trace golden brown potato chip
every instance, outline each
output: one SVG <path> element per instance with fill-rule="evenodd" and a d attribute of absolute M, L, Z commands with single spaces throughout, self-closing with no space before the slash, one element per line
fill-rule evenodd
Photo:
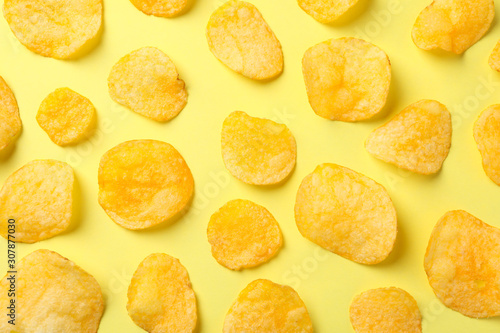
<path fill-rule="evenodd" d="M 71 261 L 52 251 L 41 249 L 33 252 L 26 256 L 17 263 L 16 268 L 17 274 L 7 273 L 0 283 L 0 306 L 6 310 L 11 303 L 11 299 L 8 295 L 8 291 L 13 283 L 15 287 L 15 326 L 8 323 L 11 318 L 4 315 L 5 318 L 0 321 L 0 332 L 50 332 L 93 333 L 97 332 L 104 308 L 104 302 L 101 289 L 95 278 Z M 15 275 L 14 280 L 11 275 Z"/>
<path fill-rule="evenodd" d="M 425 256 L 424 266 L 431 286 L 435 294 L 444 305 L 467 316 L 475 318 L 482 318 L 500 315 L 500 230 L 485 223 L 466 212 L 461 210 L 448 212 L 439 220 L 432 232 Z"/>
<path fill-rule="evenodd" d="M 108 87 L 111 98 L 116 102 L 148 118 L 158 121 L 167 121 L 178 115 L 183 109 L 187 102 L 187 94 L 183 80 L 179 79 L 179 75 L 171 59 L 164 53 L 158 49 L 153 47 L 145 47 L 132 52 L 123 57 L 114 65 L 108 78 Z"/>
<path fill-rule="evenodd" d="M 384 187 L 371 179 L 350 169 L 334 164 L 325 163 L 317 166 L 314 172 L 304 178 L 297 193 L 295 208 L 295 220 L 301 234 L 306 238 L 328 250 L 350 260 L 364 264 L 375 264 L 384 260 L 392 250 L 397 234 L 397 222 L 396 211 L 388 194 Z"/>
<path fill-rule="evenodd" d="M 373 131 L 364 143 L 368 152 L 377 158 L 407 170 L 425 175 L 435 173 L 439 171 L 450 150 L 452 131 L 451 114 L 443 104 L 433 100 L 422 100 L 407 107 L 387 123 Z"/>
<path fill-rule="evenodd" d="M 217 9 L 210 17 L 207 27 L 206 34 L 210 50 L 221 62 L 234 71 L 252 79 L 259 80 L 269 79 L 275 77 L 283 71 L 283 55 L 280 43 L 256 7 L 250 3 L 234 0 L 230 0 Z"/>
<path fill-rule="evenodd" d="M 3 9 L 5 17 L 17 39 L 30 50 L 41 55 L 58 59 L 65 59 L 71 57 L 83 48 L 90 41 L 96 37 L 101 27 L 102 15 L 102 0 L 81 0 L 77 1 L 55 0 L 36 1 L 32 0 L 5 0 Z"/>
<path fill-rule="evenodd" d="M 422 332 L 421 315 L 417 304 L 414 298 L 408 293 L 400 288 L 391 287 L 368 290 L 355 297 L 352 302 L 349 310 L 351 323 L 356 333 L 397 333 L 401 332 L 410 333 L 417 333 Z"/>
<path fill-rule="evenodd" d="M 224 120 L 221 137 L 222 155 L 225 166 L 233 176 L 246 183 L 257 185 L 268 185 L 282 182 L 293 171 L 296 161 L 296 143 L 293 135 L 286 125 L 276 123 L 270 120 L 252 117 L 241 111 L 234 111 Z"/>
<path fill-rule="evenodd" d="M 482 159 L 483 168 L 488 177 L 500 187 L 500 105 L 492 105 L 483 111 L 475 123 L 474 128 L 474 137 L 481 155 Z"/>
<path fill-rule="evenodd" d="M 174 147 L 167 143 L 154 140 L 133 140 L 119 144 L 104 154 L 100 161 L 98 174 L 99 192 L 99 203 L 111 219 L 122 227 L 134 230 L 147 228 L 166 221 L 183 210 L 190 201 L 194 190 L 194 181 L 190 169 L 181 155 Z"/>
<path fill-rule="evenodd" d="M 12 143 L 21 131 L 22 124 L 20 119 L 18 106 L 14 95 L 9 87 L 0 75 L 0 151 L 4 149 Z"/>
<path fill-rule="evenodd" d="M 424 50 L 440 49 L 457 54 L 461 54 L 478 41 L 488 30 L 493 20 L 495 12 L 493 0 L 434 0 L 431 4 L 422 11 L 417 18 L 412 31 L 412 38 L 416 46 Z"/>
<path fill-rule="evenodd" d="M 334 21 L 346 12 L 359 1 L 357 0 L 340 0 L 342 1 L 334 0 L 298 0 L 298 4 L 304 11 L 315 19 L 319 22 L 324 23 L 329 23 Z"/>
<path fill-rule="evenodd" d="M 156 253 L 148 256 L 140 263 L 132 278 L 128 291 L 128 301 L 127 306 L 128 314 L 136 324 L 148 332 L 154 333 L 175 332 L 184 333 L 193 332 L 197 322 L 197 311 L 196 298 L 186 269 L 179 260 L 166 254 Z"/>
<path fill-rule="evenodd" d="M 160 17 L 164 17 L 169 18 L 180 14 L 187 8 L 188 4 L 188 0 L 130 0 L 133 5 L 138 9 L 144 13 L 148 15 L 152 15 Z"/>
<path fill-rule="evenodd" d="M 280 285 L 264 279 L 259 279 L 252 282 L 244 289 L 240 293 L 237 299 L 232 305 L 225 318 L 223 329 L 223 333 L 251 332 L 268 333 L 302 333 L 313 332 L 312 323 L 305 305 L 295 290 L 288 286 Z"/>
<path fill-rule="evenodd" d="M 302 62 L 302 67 L 309 103 L 316 114 L 326 119 L 353 122 L 368 119 L 380 112 L 386 102 L 391 79 L 391 67 L 390 62 L 385 52 L 376 46 L 360 39 L 352 38 L 329 39 L 310 48 L 305 52 Z"/>
<path fill-rule="evenodd" d="M 278 223 L 267 209 L 248 200 L 243 200 L 239 199 L 228 202 L 212 215 L 207 229 L 208 240 L 211 245 L 212 254 L 217 261 L 223 266 L 233 270 L 238 270 L 256 266 L 268 261 L 275 255 L 282 245 L 283 239 Z"/>
<path fill-rule="evenodd" d="M 62 232 L 69 226 L 72 215 L 74 179 L 73 169 L 66 163 L 53 160 L 36 160 L 28 163 L 9 176 L 5 182 L 0 192 L 0 234 L 7 239 L 8 229 L 8 219 L 15 219 L 15 241 L 19 242 L 32 243 L 52 237 Z"/>
<path fill-rule="evenodd" d="M 495 46 L 489 58 L 489 64 L 492 69 L 500 72 L 500 39 Z"/>

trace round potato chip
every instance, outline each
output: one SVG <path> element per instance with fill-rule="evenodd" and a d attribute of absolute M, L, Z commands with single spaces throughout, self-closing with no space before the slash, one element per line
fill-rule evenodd
<path fill-rule="evenodd" d="M 364 264 L 375 264 L 384 260 L 393 249 L 397 233 L 397 222 L 396 211 L 388 194 L 384 187 L 371 179 L 350 169 L 334 164 L 325 163 L 317 166 L 315 170 L 304 178 L 298 190 L 295 205 L 295 220 L 301 234 L 306 238 L 328 250 L 350 260 Z"/>
<path fill-rule="evenodd" d="M 489 58 L 489 64 L 492 69 L 497 71 L 500 72 L 500 39 L 495 46 Z"/>
<path fill-rule="evenodd" d="M 154 140 L 133 140 L 119 144 L 104 154 L 100 161 L 98 174 L 99 192 L 98 199 L 100 204 L 111 219 L 122 227 L 133 230 L 151 227 L 170 219 L 184 209 L 191 200 L 194 189 L 194 181 L 190 169 L 181 155 L 174 147 L 167 143 Z"/>
<path fill-rule="evenodd" d="M 288 286 L 280 285 L 264 279 L 259 279 L 252 282 L 244 289 L 240 293 L 237 299 L 232 305 L 225 318 L 223 329 L 223 333 L 253 332 L 266 333 L 302 333 L 313 332 L 312 323 L 305 305 L 295 290 Z"/>
<path fill-rule="evenodd" d="M 474 137 L 481 155 L 482 159 L 483 168 L 488 177 L 500 187 L 500 105 L 494 105 L 489 107 L 481 113 L 474 126 Z"/>
<path fill-rule="evenodd" d="M 188 0 L 130 0 L 133 5 L 138 9 L 144 13 L 150 15 L 169 18 L 180 14 L 187 8 L 188 4 Z"/>
<path fill-rule="evenodd" d="M 389 59 L 384 51 L 374 45 L 362 40 L 354 38 L 341 38 L 328 40 L 310 48 L 305 52 L 302 62 L 302 69 L 307 93 L 310 105 L 316 114 L 327 119 L 351 122 L 369 119 L 381 111 L 385 104 L 388 95 L 391 78 L 391 67 Z"/>
<path fill-rule="evenodd" d="M 5 182 L 0 192 L 0 234 L 7 239 L 8 231 L 8 219 L 15 219 L 15 242 L 34 243 L 54 236 L 62 232 L 69 226 L 72 215 L 74 180 L 73 169 L 66 163 L 53 160 L 36 160 L 28 163 L 9 176 Z"/>
<path fill-rule="evenodd" d="M 282 182 L 295 168 L 297 149 L 295 139 L 286 125 L 276 123 L 270 120 L 252 117 L 241 111 L 234 111 L 224 121 L 221 136 L 222 155 L 225 166 L 233 176 L 248 184 L 259 185 L 268 185 Z"/>
<path fill-rule="evenodd" d="M 230 0 L 214 11 L 209 20 L 207 27 L 206 34 L 210 50 L 222 63 L 234 71 L 251 79 L 260 80 L 270 79 L 279 75 L 283 69 L 283 55 L 280 43 L 256 7 L 250 3 L 234 0 Z"/>
<path fill-rule="evenodd" d="M 164 53 L 158 49 L 153 47 L 145 47 L 132 52 L 123 57 L 114 65 L 108 78 L 108 82 L 109 94 L 114 101 L 130 109 L 135 112 L 153 120 L 161 122 L 170 120 L 179 114 L 183 109 L 187 102 L 187 94 L 184 81 L 179 79 L 179 75 L 171 59 Z"/>
<path fill-rule="evenodd" d="M 467 316 L 475 318 L 484 318 L 500 315 L 500 230 L 485 223 L 466 212 L 461 210 L 448 212 L 439 220 L 432 232 L 425 256 L 424 266 L 430 284 L 437 297 L 446 306 Z"/>
<path fill-rule="evenodd" d="M 319 22 L 324 23 L 329 23 L 334 21 L 346 12 L 358 2 L 358 0 L 340 0 L 342 1 L 334 0 L 298 0 L 299 6 L 308 14 L 312 17 Z"/>
<path fill-rule="evenodd" d="M 153 333 L 173 332 L 185 333 L 194 331 L 197 323 L 197 311 L 196 298 L 187 271 L 178 259 L 162 253 L 156 253 L 148 256 L 140 263 L 132 278 L 128 291 L 128 301 L 127 306 L 128 314 L 137 325 L 147 331 Z"/>
<path fill-rule="evenodd" d="M 14 141 L 20 132 L 22 127 L 22 123 L 19 114 L 17 102 L 13 93 L 1 76 L 0 77 L 0 151 L 4 149 Z"/>

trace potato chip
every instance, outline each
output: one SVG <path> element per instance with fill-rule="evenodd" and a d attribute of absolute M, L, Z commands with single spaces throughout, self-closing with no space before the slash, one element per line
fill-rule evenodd
<path fill-rule="evenodd" d="M 364 143 L 368 152 L 377 158 L 401 168 L 425 175 L 435 173 L 439 171 L 450 150 L 452 131 L 451 114 L 443 104 L 433 100 L 421 100 L 407 107 L 387 123 L 373 131 Z"/>
<path fill-rule="evenodd" d="M 295 208 L 295 220 L 301 234 L 306 238 L 328 250 L 350 260 L 364 264 L 375 264 L 384 260 L 392 250 L 397 234 L 397 222 L 396 211 L 388 194 L 384 187 L 371 179 L 350 169 L 334 164 L 327 163 L 317 166 L 315 170 L 304 178 L 297 193 Z"/>
<path fill-rule="evenodd" d="M 77 1 L 55 0 L 36 1 L 32 0 L 5 0 L 3 9 L 5 17 L 17 39 L 30 50 L 41 55 L 58 59 L 66 59 L 76 54 L 98 35 L 101 27 L 102 17 L 102 0 L 81 0 Z"/>
<path fill-rule="evenodd" d="M 41 249 L 28 254 L 16 264 L 17 274 L 7 273 L 0 283 L 0 306 L 8 311 L 11 300 L 7 291 L 15 284 L 15 326 L 7 322 L 11 317 L 5 316 L 0 322 L 0 332 L 55 332 L 88 333 L 97 332 L 104 309 L 104 302 L 101 289 L 95 278 L 71 261 L 52 251 Z"/>
<path fill-rule="evenodd" d="M 268 333 L 299 333 L 313 332 L 312 323 L 305 305 L 295 290 L 288 286 L 280 285 L 264 279 L 259 279 L 252 282 L 244 289 L 240 293 L 237 299 L 232 305 L 225 318 L 223 329 L 223 333 L 251 332 Z"/>
<path fill-rule="evenodd" d="M 187 8 L 188 4 L 188 0 L 130 0 L 133 5 L 138 9 L 144 13 L 150 15 L 167 18 L 176 16 L 180 14 Z"/>
<path fill-rule="evenodd" d="M 108 78 L 108 86 L 110 95 L 113 100 L 139 114 L 159 122 L 167 121 L 178 115 L 184 108 L 187 102 L 187 94 L 184 81 L 179 79 L 179 75 L 173 63 L 168 56 L 158 49 L 153 47 L 147 47 L 134 51 L 123 57 L 114 65 Z"/>
<path fill-rule="evenodd" d="M 495 46 L 489 58 L 489 64 L 492 69 L 497 71 L 500 72 L 500 39 Z"/>
<path fill-rule="evenodd" d="M 357 0 L 343 0 L 339 1 L 333 0 L 298 0 L 298 4 L 304 11 L 315 19 L 319 22 L 324 23 L 329 23 L 334 21 L 346 12 L 359 1 Z"/>
<path fill-rule="evenodd" d="M 282 245 L 283 239 L 278 223 L 267 209 L 251 201 L 238 199 L 228 202 L 212 215 L 207 229 L 208 240 L 211 245 L 212 254 L 217 261 L 223 266 L 233 270 L 237 270 L 257 266 L 268 261 L 275 255 Z"/>
<path fill-rule="evenodd" d="M 391 287 L 368 290 L 355 297 L 352 302 L 349 310 L 351 323 L 356 333 L 397 333 L 401 332 L 410 333 L 415 333 L 422 332 L 421 315 L 417 304 L 414 298 L 408 293 L 400 288 Z"/>
<path fill-rule="evenodd" d="M 283 55 L 280 43 L 256 7 L 250 3 L 234 0 L 230 0 L 217 9 L 210 17 L 207 27 L 206 34 L 210 50 L 221 62 L 234 71 L 250 79 L 261 80 L 269 79 L 277 76 L 283 71 Z"/>
<path fill-rule="evenodd" d="M 270 120 L 252 117 L 241 111 L 234 111 L 224 120 L 221 137 L 222 155 L 225 166 L 234 177 L 248 184 L 261 185 L 275 184 L 283 181 L 293 171 L 296 161 L 296 143 L 293 135 L 286 125 L 276 123 Z"/>
<path fill-rule="evenodd" d="M 14 95 L 9 87 L 0 75 L 0 151 L 4 149 L 12 143 L 21 131 L 22 125 L 21 119 L 20 119 L 18 106 Z"/>
<path fill-rule="evenodd" d="M 352 38 L 329 39 L 310 48 L 305 52 L 302 62 L 302 67 L 305 84 L 310 105 L 316 114 L 326 119 L 353 122 L 368 119 L 379 113 L 385 104 L 388 95 L 391 78 L 391 65 L 386 53 L 378 47 L 363 40 Z"/>
<path fill-rule="evenodd" d="M 497 104 L 489 107 L 481 113 L 474 126 L 474 137 L 481 155 L 482 159 L 483 168 L 488 177 L 500 187 L 500 105 Z"/>
<path fill-rule="evenodd" d="M 197 311 L 196 298 L 187 271 L 178 259 L 162 253 L 156 253 L 148 256 L 140 263 L 132 278 L 128 291 L 128 301 L 127 306 L 128 314 L 137 325 L 147 331 L 153 333 L 174 332 L 185 333 L 194 331 L 197 323 Z"/>
<path fill-rule="evenodd" d="M 438 299 L 446 306 L 467 316 L 475 318 L 484 318 L 500 315 L 500 230 L 485 223 L 466 212 L 461 210 L 447 212 L 438 222 L 431 235 L 425 256 L 424 266 L 431 286 Z"/>
<path fill-rule="evenodd" d="M 181 155 L 174 147 L 167 143 L 154 140 L 133 140 L 119 144 L 104 154 L 100 161 L 98 175 L 99 190 L 98 199 L 101 206 L 112 220 L 122 227 L 133 230 L 148 228 L 170 219 L 182 211 L 191 200 L 194 189 L 194 181 L 190 169 Z"/>
<path fill-rule="evenodd" d="M 412 38 L 416 46 L 424 50 L 442 49 L 457 54 L 461 54 L 478 41 L 488 30 L 493 20 L 495 12 L 493 0 L 434 0 L 431 4 L 422 11 L 417 18 L 412 31 Z"/>
<path fill-rule="evenodd" d="M 7 239 L 8 229 L 8 219 L 15 219 L 15 242 L 34 243 L 54 236 L 61 233 L 69 226 L 72 217 L 74 174 L 72 168 L 66 163 L 53 160 L 34 160 L 23 166 L 7 178 L 0 192 L 0 234 Z"/>

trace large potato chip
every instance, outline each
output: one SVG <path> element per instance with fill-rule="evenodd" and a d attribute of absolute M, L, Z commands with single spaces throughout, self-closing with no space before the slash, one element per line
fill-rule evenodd
<path fill-rule="evenodd" d="M 193 332 L 197 323 L 197 311 L 196 298 L 186 269 L 179 260 L 166 254 L 156 253 L 148 256 L 140 263 L 132 278 L 128 291 L 128 301 L 127 306 L 128 314 L 136 324 L 148 332 L 155 333 L 184 333 Z"/>
<path fill-rule="evenodd" d="M 424 50 L 441 49 L 458 54 L 461 54 L 478 41 L 488 30 L 493 20 L 495 12 L 494 4 L 493 0 L 435 0 L 419 14 L 413 27 L 412 36 L 414 43 L 420 48 Z"/>
<path fill-rule="evenodd" d="M 256 266 L 268 261 L 275 255 L 282 245 L 283 239 L 278 223 L 267 209 L 248 200 L 243 200 L 239 199 L 228 202 L 212 215 L 207 229 L 208 240 L 211 245 L 212 254 L 217 261 L 222 265 L 230 269 L 237 270 Z"/>
<path fill-rule="evenodd" d="M 4 149 L 12 143 L 21 131 L 22 124 L 20 119 L 18 106 L 14 95 L 9 87 L 0 75 L 0 151 Z"/>
<path fill-rule="evenodd" d="M 376 46 L 360 39 L 352 38 L 329 39 L 312 47 L 305 52 L 302 62 L 302 67 L 309 103 L 316 114 L 327 119 L 353 122 L 368 119 L 379 113 L 385 104 L 388 94 L 391 78 L 391 67 L 390 62 L 385 52 Z"/>
<path fill-rule="evenodd" d="M 93 333 L 97 332 L 104 309 L 104 302 L 101 289 L 95 278 L 71 261 L 54 252 L 43 249 L 34 251 L 19 261 L 16 266 L 17 274 L 7 273 L 0 283 L 0 305 L 4 312 L 0 325 L 0 332 L 10 332 Z M 15 284 L 15 326 L 6 322 L 12 318 L 5 315 L 12 301 L 7 292 Z"/>
<path fill-rule="evenodd" d="M 0 232 L 3 237 L 7 238 L 9 219 L 15 219 L 15 240 L 19 242 L 32 243 L 52 237 L 64 231 L 69 225 L 72 217 L 74 176 L 72 168 L 66 163 L 53 160 L 36 160 L 28 163 L 19 169 L 7 178 L 0 192 Z"/>
<path fill-rule="evenodd" d="M 235 0 L 230 0 L 217 9 L 211 16 L 208 23 L 206 33 L 210 50 L 221 62 L 234 71 L 252 79 L 261 80 L 273 78 L 280 74 L 283 69 L 283 55 L 280 43 L 256 7 L 249 3 Z"/>
<path fill-rule="evenodd" d="M 474 128 L 474 137 L 481 155 L 482 159 L 483 168 L 488 177 L 500 187 L 500 105 L 493 105 L 483 111 L 475 123 Z"/>
<path fill-rule="evenodd" d="M 190 169 L 181 155 L 174 147 L 167 143 L 154 140 L 133 140 L 119 144 L 104 154 L 100 161 L 98 174 L 99 192 L 98 199 L 101 206 L 112 220 L 124 228 L 135 230 L 151 227 L 172 218 L 183 210 L 190 201 L 194 190 L 194 181 Z"/>
<path fill-rule="evenodd" d="M 295 139 L 293 135 L 286 125 L 276 123 L 270 120 L 252 117 L 241 111 L 234 111 L 224 121 L 221 136 L 222 156 L 226 167 L 233 176 L 246 183 L 257 185 L 269 185 L 281 182 L 292 172 L 295 166 L 297 149 Z"/>
<path fill-rule="evenodd" d="M 102 15 L 102 0 L 81 0 L 77 1 L 53 0 L 36 1 L 32 0 L 5 0 L 3 9 L 5 17 L 17 39 L 30 50 L 41 55 L 58 59 L 65 59 L 71 57 L 87 45 L 90 41 L 96 37 L 101 27 Z"/>
<path fill-rule="evenodd" d="M 488 63 L 492 69 L 497 71 L 500 72 L 500 39 L 495 46 L 491 54 L 490 55 Z"/>
<path fill-rule="evenodd" d="M 438 222 L 431 235 L 425 256 L 424 266 L 430 284 L 436 295 L 446 306 L 467 316 L 475 318 L 482 318 L 500 315 L 500 230 L 485 223 L 466 212 L 461 210 L 447 212 Z"/>
<path fill-rule="evenodd" d="M 329 23 L 334 21 L 346 12 L 359 1 L 357 0 L 340 0 L 342 1 L 334 0 L 298 0 L 298 4 L 304 11 L 315 19 L 319 22 L 324 23 Z"/>
<path fill-rule="evenodd" d="M 148 15 L 152 15 L 160 17 L 165 17 L 169 18 L 180 14 L 187 8 L 188 4 L 188 0 L 130 0 L 133 5 L 138 9 L 144 13 Z"/>
<path fill-rule="evenodd" d="M 368 152 L 377 158 L 405 169 L 425 175 L 435 173 L 439 171 L 450 150 L 452 130 L 451 114 L 443 104 L 433 100 L 422 100 L 407 107 L 387 123 L 373 131 L 364 143 Z"/>
<path fill-rule="evenodd" d="M 264 279 L 259 279 L 252 282 L 244 289 L 240 293 L 237 299 L 232 305 L 225 318 L 223 329 L 223 333 L 255 332 L 264 333 L 302 333 L 313 332 L 312 323 L 305 305 L 295 290 L 288 286 L 279 285 Z"/>
<path fill-rule="evenodd" d="M 350 169 L 334 164 L 325 163 L 317 166 L 315 170 L 304 178 L 298 190 L 295 205 L 295 220 L 301 234 L 306 238 L 330 251 L 355 262 L 366 264 L 375 264 L 384 260 L 393 249 L 397 233 L 397 222 L 396 211 L 388 194 L 384 187 L 371 179 Z"/>
<path fill-rule="evenodd" d="M 114 65 L 108 78 L 108 87 L 111 98 L 116 102 L 148 118 L 158 121 L 167 121 L 178 115 L 183 109 L 187 102 L 187 94 L 184 81 L 179 79 L 179 75 L 171 59 L 164 53 L 158 49 L 153 47 L 145 47 L 132 52 L 123 57 Z"/>

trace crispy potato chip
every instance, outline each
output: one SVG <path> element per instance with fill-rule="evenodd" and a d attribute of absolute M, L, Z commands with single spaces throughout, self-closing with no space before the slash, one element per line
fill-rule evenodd
<path fill-rule="evenodd" d="M 77 1 L 55 0 L 36 1 L 32 0 L 5 0 L 3 9 L 5 17 L 17 39 L 30 50 L 41 55 L 58 59 L 66 59 L 76 54 L 98 35 L 101 26 L 102 16 L 102 0 L 81 0 Z"/>
<path fill-rule="evenodd" d="M 431 286 L 435 294 L 444 305 L 467 316 L 475 318 L 482 318 L 500 315 L 500 230 L 485 223 L 466 212 L 461 210 L 448 212 L 439 220 L 432 232 L 425 256 L 424 266 Z"/>
<path fill-rule="evenodd" d="M 295 166 L 297 149 L 295 139 L 286 125 L 276 123 L 270 120 L 252 117 L 241 111 L 234 111 L 224 121 L 221 136 L 222 155 L 225 166 L 233 176 L 246 183 L 257 185 L 269 185 L 281 182 L 292 172 Z"/>
<path fill-rule="evenodd" d="M 74 180 L 73 169 L 66 163 L 53 160 L 36 160 L 28 163 L 9 176 L 5 182 L 0 192 L 0 234 L 7 239 L 8 231 L 8 219 L 15 219 L 15 242 L 34 243 L 54 236 L 62 232 L 69 226 L 72 215 Z"/>
<path fill-rule="evenodd" d="M 111 219 L 122 227 L 133 230 L 148 228 L 170 219 L 184 209 L 191 200 L 194 189 L 194 181 L 190 169 L 181 155 L 174 147 L 167 143 L 154 140 L 133 140 L 119 144 L 104 154 L 100 161 L 98 174 L 99 192 L 98 199 L 100 204 Z"/>
<path fill-rule="evenodd" d="M 489 58 L 489 64 L 492 69 L 497 71 L 500 72 L 500 39 L 495 46 Z"/>
<path fill-rule="evenodd" d="M 376 46 L 360 39 L 352 38 L 329 39 L 310 48 L 305 52 L 302 62 L 302 67 L 305 84 L 310 105 L 316 114 L 326 119 L 353 122 L 368 119 L 379 113 L 385 104 L 388 95 L 391 78 L 391 67 L 390 62 L 385 52 Z"/>
<path fill-rule="evenodd" d="M 426 175 L 438 172 L 447 156 L 451 147 L 452 125 L 450 111 L 442 104 L 433 100 L 422 100 L 407 107 L 387 123 L 373 131 L 366 140 L 365 145 L 368 152 L 377 158 L 407 170 Z"/>
<path fill-rule="evenodd" d="M 306 238 L 328 250 L 350 260 L 364 264 L 375 264 L 384 260 L 393 249 L 397 233 L 397 222 L 396 211 L 388 194 L 384 187 L 371 179 L 350 169 L 334 164 L 325 163 L 317 166 L 314 172 L 304 178 L 297 193 L 295 208 L 295 220 L 301 234 Z"/>
<path fill-rule="evenodd" d="M 442 49 L 457 54 L 461 54 L 478 41 L 488 30 L 493 20 L 495 13 L 494 4 L 493 0 L 434 0 L 431 4 L 422 11 L 417 18 L 412 30 L 412 38 L 416 46 L 424 50 Z"/>
<path fill-rule="evenodd" d="M 346 12 L 359 1 L 357 0 L 340 0 L 342 1 L 334 0 L 298 0 L 299 6 L 309 15 L 319 22 L 324 23 L 329 23 L 334 21 Z"/>
<path fill-rule="evenodd" d="M 20 119 L 18 106 L 14 95 L 9 87 L 0 75 L 0 151 L 4 149 L 12 143 L 21 131 L 22 125 L 21 119 Z"/>
<path fill-rule="evenodd" d="M 237 299 L 232 305 L 225 318 L 223 329 L 223 333 L 251 332 L 268 333 L 299 333 L 313 332 L 312 323 L 305 305 L 295 290 L 288 286 L 280 285 L 264 279 L 259 279 L 252 282 L 244 289 L 240 293 Z"/>
<path fill-rule="evenodd" d="M 138 326 L 151 333 L 176 332 L 182 333 L 193 332 L 197 323 L 197 311 L 196 298 L 187 271 L 178 259 L 162 253 L 156 253 L 148 256 L 140 263 L 132 278 L 128 291 L 128 301 L 127 306 L 128 314 Z"/>
<path fill-rule="evenodd" d="M 183 109 L 187 102 L 187 94 L 184 81 L 179 79 L 179 75 L 173 63 L 167 55 L 158 49 L 153 47 L 145 47 L 132 52 L 123 57 L 114 65 L 108 78 L 108 87 L 111 98 L 116 102 L 130 109 L 135 112 L 153 120 L 162 122 L 170 120 L 179 114 Z"/>
<path fill-rule="evenodd" d="M 500 105 L 496 104 L 489 107 L 481 113 L 474 126 L 474 137 L 481 155 L 482 159 L 483 168 L 488 177 L 500 187 Z"/>
<path fill-rule="evenodd" d="M 188 4 L 188 0 L 130 0 L 133 5 L 138 9 L 144 13 L 150 15 L 167 18 L 176 16 L 180 14 L 187 8 Z"/>
<path fill-rule="evenodd" d="M 0 307 L 7 310 L 11 300 L 7 292 L 15 281 L 16 296 L 15 303 L 15 326 L 8 323 L 8 317 L 0 321 L 0 332 L 49 332 L 93 333 L 97 332 L 104 309 L 104 302 L 101 289 L 95 278 L 71 261 L 52 251 L 41 249 L 33 252 L 26 256 L 17 263 L 15 278 L 12 280 L 12 273 L 7 273 L 0 283 Z"/>
<path fill-rule="evenodd" d="M 234 71 L 251 79 L 260 80 L 270 79 L 279 75 L 283 69 L 283 55 L 280 43 L 256 7 L 250 3 L 234 0 L 230 0 L 217 9 L 210 17 L 207 27 L 206 34 L 210 50 L 221 62 Z"/>

